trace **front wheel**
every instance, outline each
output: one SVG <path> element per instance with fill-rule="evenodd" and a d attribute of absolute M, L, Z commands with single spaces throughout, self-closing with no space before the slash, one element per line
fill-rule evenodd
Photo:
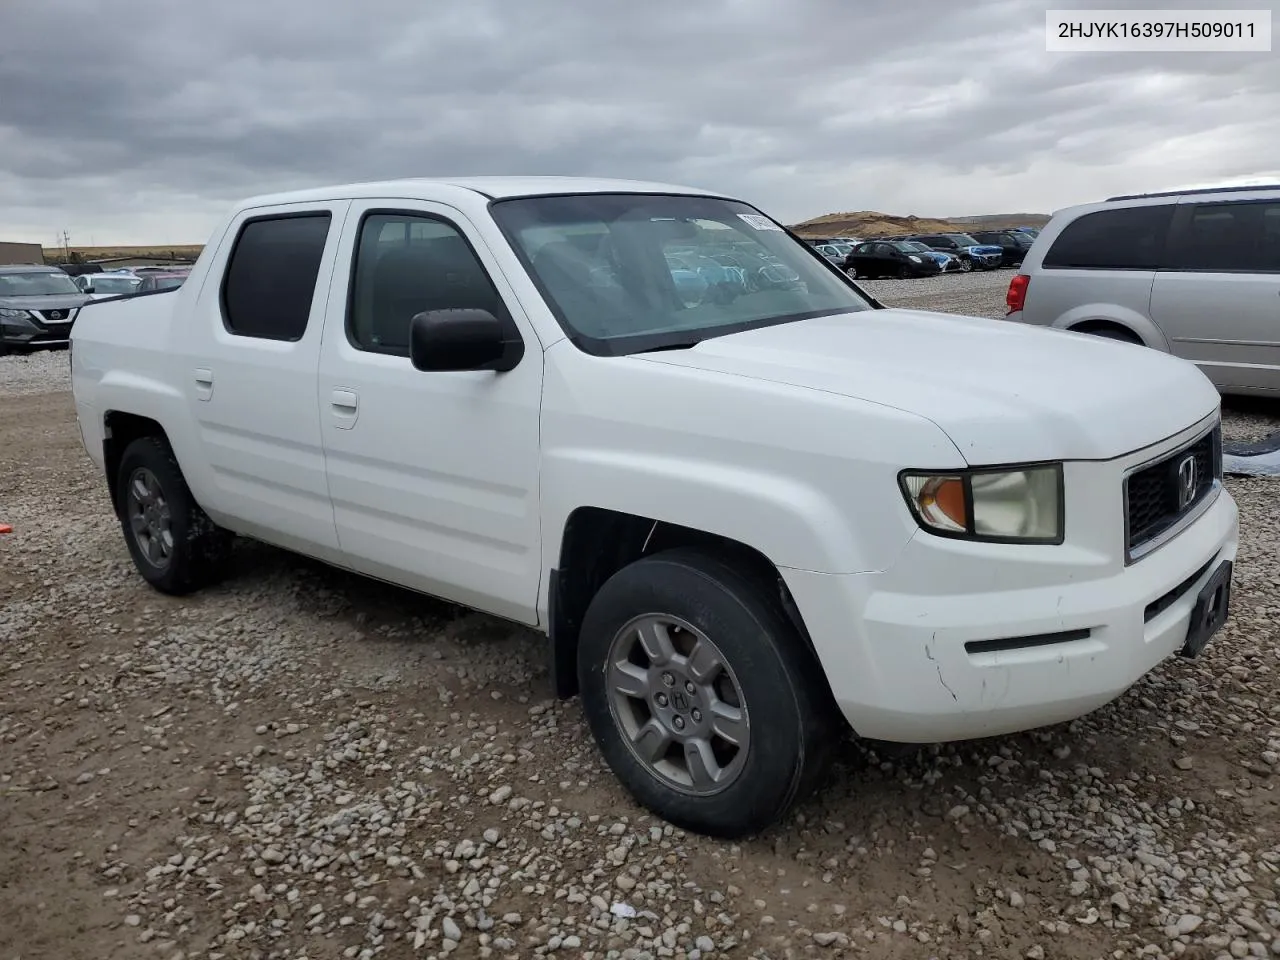
<path fill-rule="evenodd" d="M 969 272 L 973 269 L 973 265 L 971 261 L 966 259 L 960 259 L 960 270 L 963 272 Z"/>
<path fill-rule="evenodd" d="M 230 545 L 230 535 L 215 525 L 193 499 L 172 450 L 164 440 L 154 437 L 143 437 L 132 442 L 124 451 L 117 475 L 116 504 L 127 546 L 138 571 L 152 586 L 164 593 L 182 595 L 211 582 L 221 574 Z"/>
<path fill-rule="evenodd" d="M 577 655 L 584 713 L 605 759 L 616 776 L 641 804 L 673 824 L 699 833 L 729 838 L 755 833 L 777 821 L 815 786 L 827 767 L 838 728 L 828 686 L 815 657 L 775 600 L 776 588 L 715 556 L 697 550 L 675 549 L 636 561 L 611 577 L 592 600 L 584 619 Z"/>

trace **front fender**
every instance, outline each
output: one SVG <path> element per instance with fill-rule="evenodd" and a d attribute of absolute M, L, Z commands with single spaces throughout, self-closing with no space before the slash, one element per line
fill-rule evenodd
<path fill-rule="evenodd" d="M 846 502 L 837 502 L 827 491 L 776 469 L 737 467 L 685 458 L 618 449 L 567 449 L 544 456 L 542 476 L 547 540 L 546 567 L 554 567 L 569 516 L 579 507 L 594 507 L 641 516 L 718 535 L 753 547 L 778 566 L 828 573 L 857 573 L 883 569 L 898 555 L 916 528 L 902 504 L 900 516 L 888 499 L 874 511 L 859 512 L 852 489 Z M 896 478 L 891 474 L 884 477 L 884 490 L 897 496 Z"/>

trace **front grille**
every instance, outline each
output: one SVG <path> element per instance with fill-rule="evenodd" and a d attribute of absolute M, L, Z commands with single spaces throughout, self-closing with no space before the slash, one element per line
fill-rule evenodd
<path fill-rule="evenodd" d="M 46 326 L 67 326 L 72 320 L 74 311 L 70 308 L 56 308 L 36 311 L 38 319 Z"/>
<path fill-rule="evenodd" d="M 1221 450 L 1220 427 L 1216 427 L 1201 438 L 1173 453 L 1129 475 L 1124 486 L 1127 549 L 1130 556 L 1173 527 L 1209 494 L 1221 476 Z"/>

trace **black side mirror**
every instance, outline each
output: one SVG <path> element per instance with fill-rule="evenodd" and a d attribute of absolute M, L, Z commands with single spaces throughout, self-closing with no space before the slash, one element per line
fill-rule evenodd
<path fill-rule="evenodd" d="M 91 285 L 87 285 L 82 288 L 81 292 L 85 294 L 91 294 L 95 293 L 95 288 Z"/>
<path fill-rule="evenodd" d="M 410 360 L 415 369 L 426 372 L 488 370 L 503 372 L 513 369 L 523 356 L 524 346 L 520 336 L 487 310 L 479 309 L 441 309 L 421 312 L 412 318 L 410 333 Z"/>

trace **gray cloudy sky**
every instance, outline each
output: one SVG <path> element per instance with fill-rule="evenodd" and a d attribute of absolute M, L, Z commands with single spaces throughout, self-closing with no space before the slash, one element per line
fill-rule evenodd
<path fill-rule="evenodd" d="M 666 180 L 734 192 L 789 222 L 836 210 L 870 209 L 924 215 L 1043 211 L 1120 192 L 1280 170 L 1280 61 L 1277 54 L 1047 54 L 1044 9 L 1213 7 L 1210 1 L 1145 3 L 1008 0 L 332 0 L 0 0 L 0 239 L 51 242 L 62 228 L 79 244 L 202 242 L 225 207 L 244 195 L 303 186 L 401 176 L 514 173 L 590 174 Z M 1230 6 L 1275 9 L 1280 0 L 1243 0 Z"/>

